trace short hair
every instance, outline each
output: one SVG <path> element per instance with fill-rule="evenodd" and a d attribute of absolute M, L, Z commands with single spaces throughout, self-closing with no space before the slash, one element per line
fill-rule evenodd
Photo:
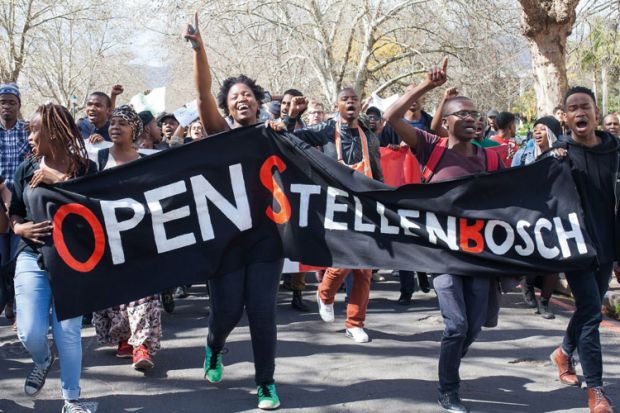
<path fill-rule="evenodd" d="M 592 101 L 596 106 L 596 98 L 594 92 L 590 89 L 586 87 L 580 86 L 576 86 L 569 88 L 564 97 L 563 101 L 565 106 L 568 98 L 573 95 L 576 94 L 581 93 L 586 94 L 591 97 Z"/>
<path fill-rule="evenodd" d="M 374 106 L 370 106 L 366 111 L 367 116 L 368 115 L 371 113 L 373 113 L 380 117 L 382 116 L 380 109 Z"/>
<path fill-rule="evenodd" d="M 315 106 L 319 106 L 324 109 L 325 107 L 323 103 L 319 101 L 313 100 L 308 103 L 308 107 Z"/>
<path fill-rule="evenodd" d="M 224 80 L 217 97 L 218 107 L 224 111 L 226 116 L 230 115 L 227 105 L 227 96 L 231 88 L 236 84 L 242 83 L 248 86 L 252 91 L 258 103 L 258 110 L 257 115 L 260 115 L 260 106 L 265 96 L 264 89 L 256 83 L 254 79 L 252 79 L 241 73 L 238 77 L 230 77 Z"/>
<path fill-rule="evenodd" d="M 443 107 L 441 115 L 443 117 L 450 115 L 453 111 L 447 110 L 455 103 L 467 101 L 473 102 L 471 99 L 465 96 L 457 96 L 455 97 L 450 99 L 446 101 Z"/>
<path fill-rule="evenodd" d="M 346 86 L 348 87 L 344 87 L 339 91 L 337 96 L 340 96 L 343 92 L 348 91 L 353 91 L 357 96 L 357 92 L 356 89 L 350 86 Z"/>
<path fill-rule="evenodd" d="M 515 122 L 516 118 L 514 114 L 510 112 L 500 112 L 498 116 L 496 118 L 496 122 L 498 129 L 505 129 L 509 127 L 511 123 Z"/>
<path fill-rule="evenodd" d="M 290 95 L 294 97 L 299 96 L 303 96 L 303 93 L 297 89 L 291 88 L 292 89 L 287 89 L 281 96 Z"/>
<path fill-rule="evenodd" d="M 112 106 L 112 102 L 111 99 L 106 93 L 98 91 L 96 91 L 89 94 L 89 98 L 91 96 L 97 96 L 103 98 L 106 103 L 107 107 L 111 107 Z"/>
<path fill-rule="evenodd" d="M 563 111 L 564 113 L 565 109 L 564 111 L 564 106 L 562 105 L 558 105 L 555 107 L 554 108 L 552 113 L 554 114 L 559 110 Z"/>

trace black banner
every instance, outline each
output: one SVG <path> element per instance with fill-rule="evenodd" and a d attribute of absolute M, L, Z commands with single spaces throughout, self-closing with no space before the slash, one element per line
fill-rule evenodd
<path fill-rule="evenodd" d="M 550 158 L 527 167 L 427 185 L 410 185 L 394 188 L 366 178 L 289 135 L 275 133 L 261 126 L 239 129 L 161 153 L 91 176 L 30 192 L 29 207 L 35 220 L 51 219 L 54 224 L 53 239 L 42 250 L 49 270 L 57 311 L 62 319 L 136 299 L 179 285 L 205 282 L 207 278 L 225 274 L 246 264 L 285 257 L 310 265 L 349 268 L 385 268 L 468 275 L 525 275 L 581 269 L 593 267 L 595 254 L 586 230 L 578 195 L 567 164 Z"/>

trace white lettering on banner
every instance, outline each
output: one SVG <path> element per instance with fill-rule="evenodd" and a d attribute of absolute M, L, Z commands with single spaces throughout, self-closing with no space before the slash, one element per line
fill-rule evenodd
<path fill-rule="evenodd" d="M 140 221 L 145 217 L 145 209 L 143 205 L 134 199 L 128 198 L 112 201 L 100 201 L 101 208 L 104 221 L 113 264 L 123 264 L 125 260 L 124 252 L 120 233 L 136 227 Z M 119 222 L 116 213 L 117 209 L 131 209 L 134 215 L 130 218 Z"/>
<path fill-rule="evenodd" d="M 348 230 L 348 224 L 343 222 L 336 222 L 334 219 L 334 214 L 337 212 L 346 212 L 348 208 L 347 204 L 341 204 L 337 203 L 337 196 L 348 197 L 348 192 L 332 187 L 328 187 L 327 190 L 325 217 L 324 228 L 334 230 Z"/>
<path fill-rule="evenodd" d="M 418 236 L 416 233 L 412 232 L 412 229 L 419 230 L 421 227 L 408 218 L 419 218 L 421 213 L 417 210 L 413 210 L 399 209 L 397 212 L 400 217 L 400 224 L 404 231 L 404 235 L 414 236 Z"/>
<path fill-rule="evenodd" d="M 439 239 L 445 243 L 451 250 L 457 251 L 459 248 L 457 243 L 456 230 L 456 217 L 447 216 L 447 230 L 444 230 L 441 226 L 436 215 L 431 212 L 426 212 L 426 225 L 429 236 L 429 241 L 433 244 L 437 245 Z"/>
<path fill-rule="evenodd" d="M 578 218 L 576 213 L 570 213 L 568 217 L 571 227 L 571 231 L 565 231 L 565 230 L 562 224 L 562 220 L 558 217 L 554 217 L 554 222 L 563 257 L 566 258 L 571 256 L 570 249 L 567 240 L 571 238 L 575 239 L 578 250 L 580 254 L 587 254 L 587 249 L 581 228 L 579 224 Z"/>
<path fill-rule="evenodd" d="M 520 236 L 524 243 L 524 246 L 518 245 L 515 246 L 515 250 L 519 255 L 524 256 L 528 256 L 533 254 L 535 250 L 535 246 L 531 236 L 527 233 L 525 229 L 531 226 L 529 222 L 524 220 L 519 220 L 516 227 L 518 235 Z"/>
<path fill-rule="evenodd" d="M 320 194 L 321 192 L 321 187 L 318 185 L 296 184 L 291 184 L 290 189 L 291 193 L 296 193 L 300 194 L 299 221 L 299 227 L 307 227 L 308 225 L 309 204 L 311 195 Z"/>
<path fill-rule="evenodd" d="M 215 237 L 208 205 L 207 201 L 211 201 L 241 232 L 252 228 L 252 220 L 249 202 L 244 181 L 242 167 L 240 163 L 229 166 L 229 170 L 235 205 L 230 202 L 219 192 L 215 189 L 205 177 L 201 175 L 197 175 L 190 178 L 202 239 L 204 241 L 210 240 Z"/>
<path fill-rule="evenodd" d="M 385 206 L 381 203 L 377 201 L 377 211 L 380 217 L 381 224 L 380 228 L 380 232 L 384 234 L 391 234 L 395 235 L 399 233 L 399 226 L 393 226 L 389 225 L 389 221 L 385 214 Z"/>
<path fill-rule="evenodd" d="M 537 255 L 550 261 L 560 255 L 564 258 L 588 254 L 588 247 L 577 214 L 573 212 L 564 217 L 539 218 L 534 222 L 519 219 L 514 226 L 503 220 L 475 218 L 475 225 L 462 224 L 464 218 L 443 215 L 430 211 L 402 209 L 392 210 L 384 204 L 335 187 L 294 183 L 289 186 L 290 194 L 299 194 L 298 204 L 292 202 L 292 211 L 299 211 L 299 228 L 308 228 L 311 218 L 324 219 L 323 225 L 326 230 L 344 231 L 348 230 L 368 234 L 379 233 L 392 236 L 423 237 L 431 244 L 444 246 L 453 251 L 462 251 L 469 254 L 487 253 L 499 256 L 508 254 L 512 250 L 521 257 Z M 198 175 L 143 192 L 146 203 L 129 198 L 100 201 L 101 209 L 113 265 L 126 263 L 122 238 L 142 222 L 147 213 L 151 214 L 154 240 L 158 254 L 197 244 L 199 235 L 192 231 L 169 238 L 166 230 L 168 223 L 186 218 L 196 221 L 200 229 L 201 241 L 209 241 L 216 238 L 212 220 L 213 207 L 217 208 L 240 232 L 252 229 L 252 213 L 245 183 L 242 165 L 238 163 L 228 167 L 233 200 L 226 199 L 204 175 Z M 164 212 L 162 201 L 179 195 L 179 200 L 193 199 L 195 209 L 186 201 L 178 208 Z M 469 247 L 473 241 L 475 247 Z"/>
<path fill-rule="evenodd" d="M 162 253 L 185 247 L 196 243 L 196 239 L 193 233 L 182 234 L 169 239 L 166 234 L 165 223 L 190 216 L 190 210 L 188 205 L 167 212 L 163 212 L 161 201 L 187 191 L 186 185 L 184 181 L 177 181 L 177 182 L 144 192 L 146 201 L 151 213 L 153 230 L 158 253 Z"/>
<path fill-rule="evenodd" d="M 363 214 L 362 204 L 360 200 L 357 196 L 354 196 L 355 206 L 355 213 L 354 230 L 362 232 L 375 232 L 375 225 L 366 223 L 363 222 L 364 215 Z"/>
<path fill-rule="evenodd" d="M 547 259 L 551 259 L 555 257 L 560 253 L 558 248 L 554 247 L 550 248 L 545 245 L 542 236 L 542 230 L 545 229 L 549 231 L 553 229 L 552 223 L 548 220 L 544 218 L 541 218 L 536 221 L 534 232 L 535 236 L 536 244 L 538 251 L 542 257 Z"/>
<path fill-rule="evenodd" d="M 486 240 L 486 243 L 492 252 L 497 255 L 503 255 L 510 250 L 514 243 L 515 238 L 514 231 L 511 226 L 507 223 L 503 221 L 497 220 L 491 220 L 487 222 L 484 235 Z M 497 244 L 494 237 L 494 231 L 497 226 L 504 228 L 507 234 L 505 239 L 502 244 Z"/>

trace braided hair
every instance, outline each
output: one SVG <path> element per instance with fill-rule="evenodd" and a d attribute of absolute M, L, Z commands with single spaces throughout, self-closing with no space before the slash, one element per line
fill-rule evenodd
<path fill-rule="evenodd" d="M 52 143 L 51 148 L 53 152 L 60 148 L 69 161 L 68 175 L 72 178 L 79 176 L 84 171 L 88 169 L 88 154 L 85 147 L 83 138 L 70 113 L 64 106 L 48 103 L 37 108 L 36 113 L 40 114 L 42 128 L 47 134 Z M 58 140 L 60 144 L 54 145 L 53 143 Z M 59 155 L 54 152 L 54 156 Z"/>

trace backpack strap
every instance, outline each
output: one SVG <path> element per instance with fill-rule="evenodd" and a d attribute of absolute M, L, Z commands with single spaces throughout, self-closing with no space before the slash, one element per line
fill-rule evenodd
<path fill-rule="evenodd" d="M 490 172 L 497 171 L 499 167 L 499 154 L 486 148 L 484 148 L 486 157 L 486 168 L 487 172 Z"/>
<path fill-rule="evenodd" d="M 448 138 L 440 138 L 436 145 L 434 147 L 423 169 L 422 174 L 422 178 L 423 182 L 428 183 L 431 178 L 434 174 L 435 170 L 445 151 L 447 147 L 448 142 Z"/>
<path fill-rule="evenodd" d="M 97 152 L 97 159 L 98 169 L 99 171 L 103 171 L 108 161 L 110 152 L 109 148 L 104 148 L 106 149 L 102 149 Z"/>

